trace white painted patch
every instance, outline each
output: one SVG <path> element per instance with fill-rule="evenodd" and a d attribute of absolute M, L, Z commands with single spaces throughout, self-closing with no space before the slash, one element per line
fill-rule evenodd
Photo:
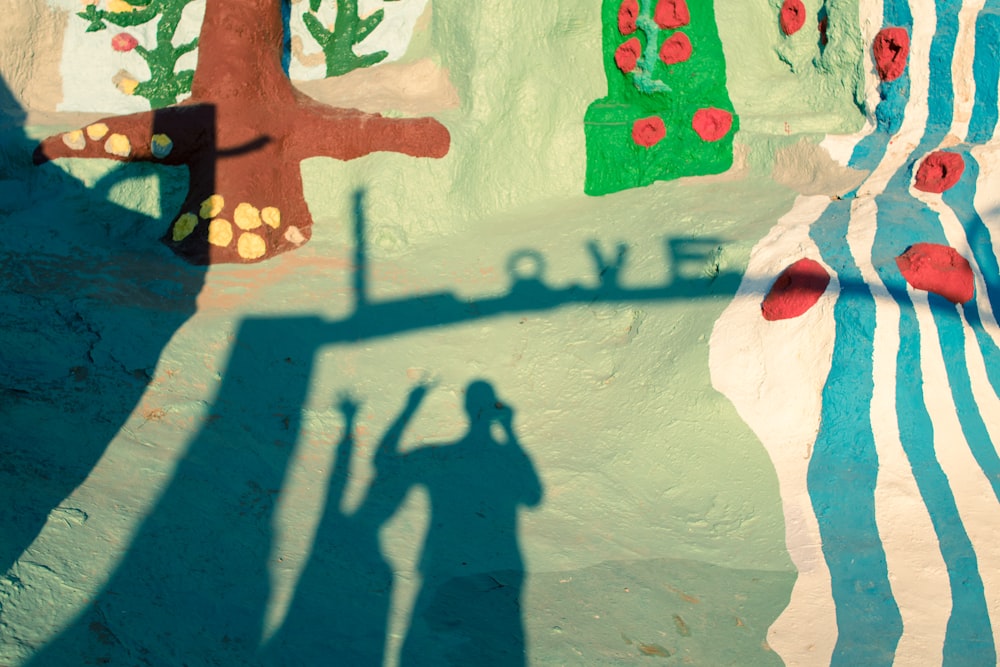
<path fill-rule="evenodd" d="M 63 99 L 56 109 L 60 111 L 81 111 L 119 114 L 147 110 L 150 104 L 142 97 L 127 95 L 118 90 L 112 79 L 120 70 L 126 70 L 139 81 L 149 79 L 149 70 L 143 58 L 134 51 L 124 53 L 116 52 L 110 44 L 115 35 L 126 32 L 135 37 L 141 46 L 152 50 L 156 44 L 156 21 L 130 28 L 121 28 L 109 24 L 106 30 L 86 32 L 88 22 L 75 14 L 84 8 L 80 0 L 48 0 L 50 6 L 66 11 L 67 15 L 60 66 L 63 89 Z M 173 40 L 174 45 L 183 44 L 198 36 L 205 6 L 205 0 L 196 0 L 186 7 Z M 180 57 L 176 70 L 193 68 L 196 62 L 196 52 Z"/>
<path fill-rule="evenodd" d="M 86 33 L 88 22 L 76 15 L 84 8 L 80 0 L 47 0 L 50 6 L 66 12 L 66 23 L 60 67 L 64 99 L 57 106 L 58 111 L 79 111 L 120 114 L 149 110 L 149 103 L 142 97 L 124 94 L 114 85 L 113 78 L 123 70 L 139 81 L 148 80 L 150 73 L 145 61 L 134 50 L 126 53 L 116 52 L 111 46 L 111 38 L 124 31 L 135 37 L 141 46 L 151 50 L 156 44 L 156 20 L 140 26 L 121 28 L 108 24 L 108 29 Z M 427 8 L 428 0 L 399 0 L 391 2 L 380 0 L 360 0 L 359 15 L 366 16 L 381 8 L 385 12 L 383 22 L 354 49 L 360 55 L 385 50 L 388 54 L 383 63 L 401 59 L 408 50 L 417 23 Z M 198 37 L 205 9 L 205 0 L 196 0 L 186 7 L 172 43 L 178 46 Z M 291 5 L 289 24 L 291 34 L 302 40 L 304 54 L 322 57 L 322 52 L 305 27 L 301 17 L 309 9 L 307 0 L 299 0 Z M 325 67 L 322 63 L 309 66 L 293 58 L 289 65 L 289 75 L 294 80 L 311 80 L 325 78 Z M 336 15 L 335 2 L 326 0 L 317 15 L 325 25 L 332 24 Z M 197 50 L 179 57 L 176 70 L 195 69 L 197 61 Z"/>
<path fill-rule="evenodd" d="M 959 26 L 952 64 L 952 77 L 955 95 L 953 120 L 949 134 L 953 135 L 958 141 L 964 140 L 967 134 L 975 98 L 975 80 L 973 74 L 973 66 L 975 51 L 976 20 L 985 3 L 985 0 L 966 0 L 959 13 Z"/>
<path fill-rule="evenodd" d="M 353 49 L 357 55 L 363 55 L 385 50 L 388 54 L 382 63 L 398 60 L 404 56 L 412 39 L 416 24 L 426 9 L 429 0 L 401 0 L 390 2 L 379 0 L 359 0 L 359 15 L 365 17 L 380 9 L 384 10 L 384 18 L 377 28 Z M 291 5 L 290 24 L 291 33 L 302 38 L 304 54 L 322 55 L 321 49 L 305 27 L 301 17 L 310 9 L 307 0 L 300 0 Z M 293 80 L 315 80 L 325 78 L 325 64 L 307 65 L 294 58 L 289 67 L 289 74 Z M 336 15 L 335 4 L 327 0 L 316 14 L 322 23 L 329 26 L 334 23 Z"/>
<path fill-rule="evenodd" d="M 937 331 L 928 303 L 927 292 L 908 288 L 916 311 L 921 337 L 921 364 L 927 410 L 933 426 L 935 455 L 948 479 L 963 524 L 974 549 L 983 584 L 987 608 L 993 610 L 1000 609 L 1000 543 L 996 539 L 994 523 L 999 507 L 990 483 L 973 456 L 963 432 L 952 397 Z M 993 623 L 994 641 L 1000 641 L 1000 629 Z"/>
<path fill-rule="evenodd" d="M 771 323 L 763 319 L 759 305 L 776 276 L 790 264 L 805 256 L 822 263 L 818 249 L 809 237 L 809 226 L 820 217 L 829 204 L 828 197 L 800 197 L 793 208 L 753 249 L 746 274 L 735 298 L 716 323 L 710 341 L 710 369 L 713 386 L 732 401 L 742 419 L 754 430 L 767 450 L 778 474 L 786 525 L 786 545 L 799 574 L 787 609 L 768 632 L 768 643 L 789 664 L 828 664 L 836 641 L 836 624 L 829 574 L 822 552 L 818 525 L 808 495 L 806 475 L 820 420 L 822 388 L 829 371 L 835 331 L 833 308 L 840 285 L 830 267 L 831 285 L 815 306 L 800 317 Z"/>

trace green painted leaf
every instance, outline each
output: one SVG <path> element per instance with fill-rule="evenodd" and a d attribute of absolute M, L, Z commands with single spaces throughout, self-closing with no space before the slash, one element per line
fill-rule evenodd
<path fill-rule="evenodd" d="M 324 27 L 317 17 L 314 14 L 308 13 L 303 15 L 303 21 L 306 27 L 315 40 L 324 47 L 329 40 L 332 33 Z"/>
<path fill-rule="evenodd" d="M 359 20 L 357 29 L 355 34 L 354 43 L 357 44 L 367 37 L 382 21 L 384 17 L 384 10 L 380 9 L 364 19 Z"/>

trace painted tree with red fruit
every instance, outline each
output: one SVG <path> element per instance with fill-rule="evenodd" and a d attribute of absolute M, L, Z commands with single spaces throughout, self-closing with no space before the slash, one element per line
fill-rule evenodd
<path fill-rule="evenodd" d="M 739 127 L 726 87 L 726 67 L 712 0 L 602 0 L 602 47 L 609 94 L 589 105 L 584 121 L 587 151 L 587 167 L 584 191 L 592 195 L 602 195 L 677 177 L 719 173 L 731 167 L 733 159 L 733 138 Z"/>
<path fill-rule="evenodd" d="M 443 157 L 451 144 L 448 129 L 432 118 L 399 119 L 323 105 L 295 90 L 281 67 L 283 28 L 280 0 L 207 0 L 191 97 L 182 103 L 156 110 L 108 118 L 75 131 L 49 137 L 36 148 L 35 164 L 62 157 L 99 157 L 127 161 L 149 161 L 189 167 L 189 195 L 162 238 L 178 254 L 194 263 L 257 262 L 298 247 L 310 239 L 312 219 L 304 200 L 299 163 L 305 158 L 325 156 L 347 161 L 377 151 L 397 152 L 417 157 Z"/>

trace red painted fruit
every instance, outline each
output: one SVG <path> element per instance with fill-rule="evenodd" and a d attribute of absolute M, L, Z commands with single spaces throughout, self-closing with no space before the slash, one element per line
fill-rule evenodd
<path fill-rule="evenodd" d="M 905 70 L 909 49 L 909 35 L 905 29 L 897 27 L 883 28 L 876 36 L 873 45 L 873 53 L 878 74 L 883 81 L 892 81 L 900 77 Z"/>
<path fill-rule="evenodd" d="M 785 35 L 791 35 L 799 31 L 804 25 L 806 18 L 806 10 L 801 0 L 785 0 L 780 11 L 780 27 Z"/>
<path fill-rule="evenodd" d="M 790 265 L 778 276 L 761 305 L 763 318 L 769 321 L 789 319 L 801 316 L 811 308 L 825 291 L 830 281 L 829 275 L 822 265 L 810 258 L 803 258 Z"/>

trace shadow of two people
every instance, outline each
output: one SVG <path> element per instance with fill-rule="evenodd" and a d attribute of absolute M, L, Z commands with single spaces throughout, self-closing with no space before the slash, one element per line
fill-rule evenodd
<path fill-rule="evenodd" d="M 382 665 L 392 577 L 378 543 L 378 533 L 415 487 L 422 487 L 429 501 L 429 519 L 417 566 L 421 583 L 400 655 L 400 665 L 525 665 L 525 643 L 520 598 L 525 573 L 518 535 L 518 509 L 540 504 L 544 490 L 534 467 L 514 432 L 512 409 L 498 400 L 490 383 L 478 379 L 469 384 L 464 395 L 469 428 L 463 437 L 451 444 L 428 444 L 402 452 L 400 443 L 429 387 L 423 384 L 411 390 L 406 405 L 381 440 L 374 456 L 375 475 L 357 509 L 349 516 L 340 512 L 353 444 L 351 432 L 357 405 L 344 400 L 339 408 L 345 416 L 345 429 L 313 550 L 284 623 L 266 649 L 266 664 L 313 664 L 332 657 L 351 665 Z M 331 597 L 338 599 L 339 609 L 331 609 Z M 318 633 L 317 620 L 326 628 Z"/>
<path fill-rule="evenodd" d="M 384 660 L 394 575 L 380 544 L 379 532 L 415 487 L 422 487 L 430 499 L 430 518 L 419 561 L 422 584 L 402 651 L 401 665 L 526 664 L 520 596 L 524 574 L 517 524 L 519 507 L 539 504 L 543 492 L 535 468 L 515 437 L 512 411 L 498 401 L 489 383 L 474 381 L 465 392 L 470 428 L 456 443 L 403 450 L 399 445 L 428 387 L 416 387 L 374 453 L 375 475 L 356 511 L 345 513 L 341 507 L 353 458 L 356 403 L 345 399 L 339 405 L 344 425 L 312 549 L 281 626 L 261 645 L 267 611 L 272 599 L 272 570 L 283 557 L 275 537 L 277 508 L 288 487 L 289 465 L 301 453 L 302 414 L 313 368 L 312 357 L 327 329 L 322 320 L 284 319 L 243 321 L 216 402 L 154 508 L 142 523 L 124 559 L 101 591 L 70 627 L 36 653 L 30 665 L 115 664 L 381 665 Z M 268 391 L 262 391 L 260 377 L 268 377 Z"/>

